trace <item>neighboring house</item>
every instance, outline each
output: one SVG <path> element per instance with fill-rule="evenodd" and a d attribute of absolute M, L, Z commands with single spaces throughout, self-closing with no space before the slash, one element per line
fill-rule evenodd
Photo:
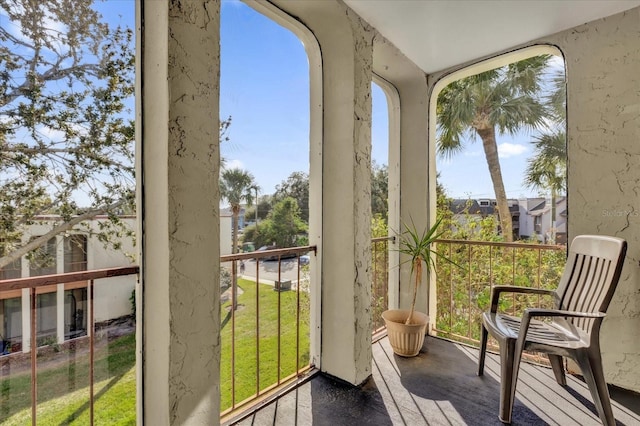
<path fill-rule="evenodd" d="M 558 197 L 556 201 L 556 214 L 555 227 L 552 221 L 552 213 L 550 200 L 543 198 L 509 199 L 507 200 L 512 217 L 514 238 L 519 239 L 525 239 L 534 238 L 543 243 L 551 243 L 566 244 L 566 234 L 567 210 L 566 197 Z M 493 215 L 497 216 L 496 203 L 494 199 L 455 199 L 449 204 L 455 221 L 460 224 L 466 224 L 470 221 Z"/>
<path fill-rule="evenodd" d="M 453 199 L 450 203 L 450 208 L 453 214 L 454 221 L 462 225 L 467 225 L 470 221 L 484 218 L 491 215 L 497 216 L 497 203 L 495 199 Z M 519 224 L 520 216 L 520 210 L 518 204 L 518 200 L 508 199 L 507 202 L 511 213 L 514 238 L 518 238 L 520 226 Z M 499 221 L 496 221 L 496 232 L 500 232 Z"/>
<path fill-rule="evenodd" d="M 71 232 L 53 237 L 49 242 L 35 252 L 36 256 L 30 259 L 26 256 L 0 270 L 0 280 L 126 266 L 134 264 L 135 247 L 131 238 L 123 237 L 121 241 L 122 248 L 117 250 L 105 245 L 92 233 L 106 217 L 96 217 Z M 54 342 L 61 343 L 67 340 L 87 334 L 87 320 L 89 316 L 89 298 L 87 281 L 80 281 L 39 288 L 37 296 L 37 324 L 39 344 Z M 28 289 L 0 292 L 0 338 L 3 344 L 0 352 L 29 351 L 29 344 L 21 345 L 30 341 L 30 301 Z M 96 280 L 94 284 L 94 294 L 95 322 L 97 323 L 131 314 L 132 310 L 130 298 L 136 282 L 136 276 L 124 276 L 101 280 Z M 38 224 L 30 225 L 22 237 L 26 241 L 46 233 L 53 227 L 58 218 L 54 216 L 38 217 Z M 135 231 L 136 217 L 122 217 L 123 222 Z"/>
<path fill-rule="evenodd" d="M 522 226 L 520 234 L 522 238 L 536 238 L 539 242 L 548 243 L 566 244 L 567 240 L 567 198 L 563 196 L 556 199 L 556 211 L 555 224 L 553 219 L 550 199 L 538 198 L 519 200 L 520 204 L 521 216 L 526 217 L 526 227 Z"/>

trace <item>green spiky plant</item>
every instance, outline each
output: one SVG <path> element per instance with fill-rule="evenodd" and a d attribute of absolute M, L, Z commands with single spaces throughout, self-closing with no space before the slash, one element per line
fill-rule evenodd
<path fill-rule="evenodd" d="M 436 256 L 457 266 L 453 261 L 439 253 L 435 249 L 435 242 L 445 231 L 437 231 L 443 220 L 443 217 L 439 217 L 436 221 L 429 229 L 425 229 L 422 233 L 416 229 L 413 219 L 411 219 L 411 226 L 403 222 L 404 231 L 398 236 L 399 244 L 398 252 L 408 255 L 410 259 L 406 261 L 411 263 L 411 275 L 415 276 L 412 301 L 409 315 L 404 324 L 412 324 L 418 288 L 422 281 L 423 269 L 423 262 L 426 267 L 426 272 L 428 276 L 436 265 Z"/>

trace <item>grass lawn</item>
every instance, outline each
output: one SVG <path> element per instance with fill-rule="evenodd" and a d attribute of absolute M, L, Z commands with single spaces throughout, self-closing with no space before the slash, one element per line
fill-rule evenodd
<path fill-rule="evenodd" d="M 280 363 L 279 378 L 283 379 L 296 372 L 296 341 L 299 337 L 299 368 L 309 364 L 309 301 L 307 292 L 300 292 L 300 301 L 295 291 L 275 292 L 272 286 L 260 285 L 258 303 L 255 282 L 240 279 L 239 285 L 243 292 L 238 298 L 240 306 L 232 322 L 228 303 L 222 306 L 221 319 L 223 326 L 221 336 L 221 411 L 230 408 L 232 399 L 231 334 L 233 325 L 235 329 L 235 404 L 255 395 L 258 385 L 261 391 L 278 381 L 278 358 Z M 88 364 L 88 353 L 64 349 L 38 358 L 38 407 L 37 417 L 39 425 L 89 425 Z M 134 425 L 136 418 L 135 333 L 118 338 L 98 348 L 95 355 L 95 423 L 105 425 Z M 28 356 L 21 361 L 9 360 L 9 365 L 2 367 L 0 378 L 0 421 L 1 425 L 22 425 L 31 423 L 30 369 Z M 298 303 L 300 304 L 300 326 L 296 328 L 296 315 Z M 256 350 L 259 344 L 259 383 Z M 280 306 L 280 329 L 278 334 L 278 302 Z M 259 306 L 259 322 L 256 321 Z M 278 350 L 278 336 L 281 344 Z"/>
<path fill-rule="evenodd" d="M 276 383 L 278 379 L 278 336 L 280 337 L 280 380 L 296 372 L 296 315 L 298 303 L 298 293 L 294 291 L 275 292 L 270 285 L 259 285 L 259 304 L 256 299 L 256 282 L 240 279 L 237 284 L 244 292 L 238 296 L 239 309 L 235 313 L 235 383 L 235 400 L 236 404 L 256 394 L 258 386 L 262 390 Z M 221 412 L 231 407 L 232 396 L 231 335 L 232 323 L 229 310 L 230 303 L 226 303 L 221 310 L 221 319 L 223 326 L 221 337 L 222 348 L 221 371 Z M 309 302 L 308 293 L 300 292 L 299 359 L 299 368 L 309 364 Z M 280 333 L 278 334 L 278 299 L 280 299 Z M 258 344 L 260 366 L 258 371 L 256 352 Z M 256 325 L 257 307 L 259 307 L 259 321 Z"/>
<path fill-rule="evenodd" d="M 38 374 L 38 398 L 37 419 L 39 425 L 89 425 L 89 408 L 88 355 L 84 353 L 75 357 L 68 349 L 52 355 L 47 362 L 48 368 L 40 367 Z M 95 424 L 112 425 L 128 425 L 135 424 L 136 415 L 135 398 L 135 334 L 130 334 L 115 339 L 96 351 L 94 374 L 94 402 Z M 0 387 L 0 418 L 4 419 L 3 425 L 22 425 L 31 423 L 30 371 L 1 378 Z"/>

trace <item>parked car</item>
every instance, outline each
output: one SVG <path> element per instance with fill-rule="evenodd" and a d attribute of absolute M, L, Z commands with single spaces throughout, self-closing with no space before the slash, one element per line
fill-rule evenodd
<path fill-rule="evenodd" d="M 301 255 L 299 259 L 301 265 L 308 265 L 310 261 L 310 256 L 308 255 Z"/>
<path fill-rule="evenodd" d="M 278 258 L 283 259 L 288 259 L 297 257 L 298 256 L 294 253 L 289 253 L 278 256 L 279 255 L 274 255 L 260 258 L 260 260 L 267 261 L 279 260 L 278 259 Z M 263 246 L 257 249 L 256 251 L 263 251 L 281 249 L 275 245 L 270 245 L 268 246 Z"/>

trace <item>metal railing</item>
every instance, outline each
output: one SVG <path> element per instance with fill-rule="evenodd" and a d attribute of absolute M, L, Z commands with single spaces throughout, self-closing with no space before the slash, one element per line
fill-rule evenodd
<path fill-rule="evenodd" d="M 245 406 L 265 399 L 278 390 L 296 380 L 311 369 L 309 339 L 310 319 L 308 254 L 317 252 L 315 246 L 300 247 L 252 252 L 221 256 L 221 304 L 221 337 L 222 345 L 221 368 L 221 420 L 228 419 Z"/>
<path fill-rule="evenodd" d="M 395 237 L 379 237 L 372 239 L 372 292 L 371 292 L 373 335 L 377 334 L 385 329 L 385 324 L 381 314 L 389 308 L 389 300 L 388 296 L 389 290 L 389 242 L 394 241 Z"/>
<path fill-rule="evenodd" d="M 87 326 L 89 331 L 88 335 L 74 339 L 72 346 L 67 354 L 68 358 L 73 358 L 73 368 L 70 362 L 67 378 L 73 375 L 71 370 L 75 370 L 78 359 L 84 359 L 86 355 L 82 350 L 78 351 L 76 345 L 81 346 L 78 342 L 88 342 L 88 385 L 89 393 L 87 406 L 90 424 L 94 424 L 94 399 L 96 394 L 94 388 L 95 344 L 96 335 L 94 301 L 94 280 L 139 274 L 139 266 L 113 268 L 24 278 L 4 280 L 0 283 L 0 292 L 15 292 L 16 290 L 29 289 L 29 327 L 30 333 L 28 347 L 22 346 L 23 353 L 21 358 L 30 357 L 30 386 L 31 424 L 36 425 L 38 416 L 38 359 L 43 349 L 38 347 L 38 335 L 37 322 L 39 308 L 37 302 L 37 296 L 43 288 L 48 286 L 67 283 L 87 282 L 87 291 L 89 299 L 89 316 Z M 12 361 L 15 365 L 14 369 L 21 370 L 20 365 L 24 359 L 13 359 L 11 354 L 2 358 L 2 374 L 3 388 L 1 409 L 3 418 L 10 407 L 4 405 L 9 398 L 7 395 L 11 393 L 11 371 Z M 59 344 L 54 342 L 54 352 L 60 352 Z M 62 383 L 53 383 L 53 386 L 61 387 Z M 69 386 L 75 391 L 75 387 L 70 382 Z M 74 376 L 71 381 L 76 381 Z M 44 358 L 46 354 L 42 354 Z"/>
<path fill-rule="evenodd" d="M 506 284 L 549 289 L 555 289 L 560 279 L 566 259 L 566 247 L 554 245 L 453 240 L 438 240 L 437 245 L 438 252 L 452 260 L 456 265 L 441 260 L 437 262 L 436 275 L 437 297 L 437 318 L 433 331 L 439 336 L 474 345 L 479 345 L 481 313 L 489 309 L 491 288 L 497 284 Z M 525 306 L 550 307 L 553 301 L 539 296 L 521 295 L 514 295 L 501 301 L 500 310 L 515 315 L 521 315 Z"/>

